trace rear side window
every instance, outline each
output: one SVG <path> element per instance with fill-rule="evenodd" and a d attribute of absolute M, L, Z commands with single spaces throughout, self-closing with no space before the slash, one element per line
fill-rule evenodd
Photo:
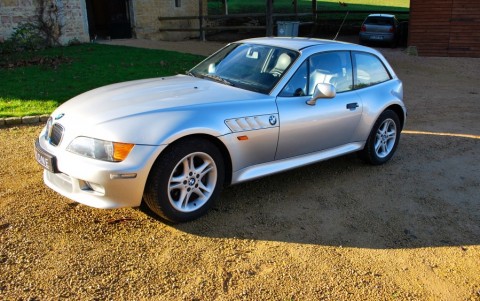
<path fill-rule="evenodd" d="M 358 52 L 354 52 L 353 55 L 355 67 L 354 78 L 354 85 L 355 89 L 358 89 L 378 84 L 389 80 L 392 78 L 391 76 L 379 58 L 374 55 L 367 53 Z"/>

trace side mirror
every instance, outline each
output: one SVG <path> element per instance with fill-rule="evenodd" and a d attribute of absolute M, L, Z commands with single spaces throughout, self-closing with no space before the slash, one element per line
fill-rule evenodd
<path fill-rule="evenodd" d="M 326 83 L 320 83 L 315 86 L 314 92 L 311 99 L 309 99 L 306 103 L 309 105 L 316 105 L 317 100 L 319 99 L 330 98 L 330 99 L 335 97 L 336 96 L 336 92 L 335 88 L 332 84 Z"/>

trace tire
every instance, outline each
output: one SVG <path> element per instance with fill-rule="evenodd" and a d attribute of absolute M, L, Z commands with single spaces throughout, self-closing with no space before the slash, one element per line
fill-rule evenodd
<path fill-rule="evenodd" d="M 179 141 L 162 153 L 153 166 L 146 184 L 144 195 L 144 202 L 154 213 L 163 218 L 174 223 L 190 221 L 202 216 L 209 210 L 221 191 L 224 183 L 225 171 L 223 157 L 217 147 L 205 139 L 197 138 Z"/>
<path fill-rule="evenodd" d="M 392 41 L 391 41 L 389 45 L 391 49 L 392 48 L 397 48 L 398 44 L 398 38 L 396 35 Z"/>
<path fill-rule="evenodd" d="M 395 152 L 399 142 L 401 129 L 399 119 L 397 114 L 390 110 L 385 110 L 379 117 L 375 123 L 367 140 L 364 149 L 358 153 L 360 158 L 373 165 L 380 165 L 385 163 L 391 159 Z"/>

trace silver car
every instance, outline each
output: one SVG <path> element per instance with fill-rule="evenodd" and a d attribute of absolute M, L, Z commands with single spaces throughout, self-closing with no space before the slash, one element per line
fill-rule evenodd
<path fill-rule="evenodd" d="M 384 43 L 394 47 L 397 45 L 399 33 L 399 23 L 395 16 L 390 14 L 370 14 L 364 21 L 361 27 L 359 35 L 359 40 L 360 44 L 375 43 L 375 42 Z"/>
<path fill-rule="evenodd" d="M 203 61 L 184 75 L 132 81 L 105 86 L 74 97 L 54 111 L 35 143 L 35 158 L 44 168 L 44 182 L 52 189 L 74 201 L 99 208 L 137 207 L 143 202 L 158 215 L 170 221 L 177 222 L 192 220 L 206 213 L 225 185 L 231 185 L 354 152 L 370 164 L 384 164 L 394 155 L 406 118 L 402 84 L 384 57 L 377 51 L 363 46 L 326 40 L 299 38 L 258 38 L 231 43 Z"/>

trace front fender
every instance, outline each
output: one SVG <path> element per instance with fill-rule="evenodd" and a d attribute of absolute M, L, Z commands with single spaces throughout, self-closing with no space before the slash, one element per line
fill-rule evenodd
<path fill-rule="evenodd" d="M 225 121 L 231 119 L 236 119 L 244 117 L 274 114 L 278 113 L 274 98 L 266 96 L 265 99 L 234 101 L 217 104 L 190 106 L 146 112 L 127 116 L 97 124 L 82 133 L 96 138 L 120 142 L 149 145 L 162 145 L 169 144 L 185 136 L 196 134 L 203 134 L 218 137 L 233 133 L 225 123 Z"/>
<path fill-rule="evenodd" d="M 192 110 L 168 110 L 170 111 L 152 112 L 124 117 L 97 125 L 86 131 L 86 135 L 96 137 L 107 140 L 147 145 L 162 145 L 169 144 L 182 137 L 193 134 L 205 134 L 217 137 L 224 135 L 230 132 L 220 116 L 216 116 L 201 114 Z"/>

